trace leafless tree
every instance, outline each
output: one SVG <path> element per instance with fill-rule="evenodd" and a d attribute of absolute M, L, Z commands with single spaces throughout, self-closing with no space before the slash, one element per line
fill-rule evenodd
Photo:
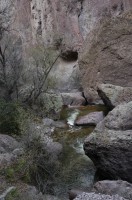
<path fill-rule="evenodd" d="M 32 83 L 32 87 L 29 93 L 29 94 L 25 100 L 25 102 L 35 103 L 41 94 L 47 92 L 48 89 L 51 85 L 53 88 L 54 83 L 54 79 L 49 78 L 49 75 L 54 65 L 57 61 L 60 56 L 60 54 L 55 51 L 56 50 L 50 48 L 46 48 L 42 45 L 37 45 L 36 48 L 35 46 L 31 52 L 32 62 L 33 68 Z"/>
<path fill-rule="evenodd" d="M 54 54 L 55 51 L 44 47 L 42 44 L 36 45 L 35 47 L 31 48 L 29 57 L 31 62 L 30 62 L 28 67 L 24 63 L 22 53 L 22 45 L 21 38 L 19 37 L 13 36 L 13 32 L 16 32 L 11 30 L 11 24 L 10 20 L 11 16 L 9 15 L 10 11 L 11 3 L 10 6 L 5 4 L 4 8 L 0 8 L 0 89 L 3 91 L 3 95 L 4 99 L 9 101 L 13 99 L 21 100 L 20 92 L 20 88 L 22 88 L 28 81 L 28 79 L 31 79 L 30 84 L 30 89 L 25 97 L 26 98 L 22 100 L 24 103 L 33 104 L 37 101 L 38 97 L 44 92 L 46 92 L 48 88 L 52 81 L 48 82 L 51 70 L 58 59 L 60 55 L 56 53 Z M 28 75 L 27 82 L 25 82 L 26 78 L 24 77 Z M 26 67 L 29 70 L 25 70 Z M 1 4 L 1 0 L 0 1 L 0 6 Z"/>

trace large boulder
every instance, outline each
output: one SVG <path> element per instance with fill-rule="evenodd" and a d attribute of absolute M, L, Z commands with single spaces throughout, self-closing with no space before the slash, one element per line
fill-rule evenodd
<path fill-rule="evenodd" d="M 98 112 L 93 112 L 88 114 L 84 116 L 79 117 L 75 122 L 75 125 L 80 126 L 91 125 L 95 126 L 96 125 L 101 121 L 103 120 L 104 116 L 102 111 Z"/>
<path fill-rule="evenodd" d="M 75 200 L 93 200 L 91 199 L 96 200 L 127 200 L 125 198 L 121 197 L 118 195 L 113 195 L 113 196 L 101 194 L 89 193 L 84 193 L 86 192 L 83 193 L 75 198 Z"/>
<path fill-rule="evenodd" d="M 120 180 L 116 181 L 104 180 L 105 181 L 100 181 L 95 184 L 94 187 L 93 191 L 97 193 L 99 193 L 111 195 L 115 195 L 117 194 L 122 197 L 127 199 L 132 200 L 132 184 L 129 183 L 125 181 Z"/>
<path fill-rule="evenodd" d="M 82 92 L 75 92 L 73 93 L 61 93 L 61 95 L 63 100 L 63 104 L 65 105 L 78 106 L 85 105 L 86 104 L 86 100 L 85 99 L 82 95 Z"/>
<path fill-rule="evenodd" d="M 92 32 L 88 34 L 88 35 L 81 53 L 79 57 L 79 65 L 81 73 L 82 79 L 82 84 L 84 91 L 85 96 L 89 102 L 93 102 L 97 101 L 98 97 L 96 90 L 98 85 L 102 83 L 107 84 L 107 83 L 121 86 L 126 87 L 132 87 L 132 80 L 131 76 L 132 72 L 132 47 L 131 43 L 132 39 L 132 12 L 126 12 L 114 18 L 106 18 L 100 22 Z"/>
<path fill-rule="evenodd" d="M 101 178 L 114 179 L 121 179 L 125 180 L 129 182 L 132 182 L 132 175 L 131 177 L 132 171 L 132 125 L 131 123 L 132 119 L 132 102 L 131 102 L 117 106 L 114 110 L 109 113 L 105 119 L 98 124 L 92 134 L 88 136 L 85 140 L 84 144 L 84 148 L 86 155 L 92 159 L 94 163 L 97 168 L 97 172 L 98 174 Z"/>
<path fill-rule="evenodd" d="M 105 104 L 112 109 L 113 108 L 122 103 L 126 103 L 132 101 L 132 87 L 125 87 L 117 86 L 110 84 L 100 84 L 97 89 L 99 95 Z"/>

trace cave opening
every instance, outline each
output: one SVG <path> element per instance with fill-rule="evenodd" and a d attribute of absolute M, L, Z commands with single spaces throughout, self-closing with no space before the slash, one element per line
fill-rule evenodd
<path fill-rule="evenodd" d="M 67 61 L 77 61 L 78 59 L 78 52 L 76 51 L 67 51 L 61 54 L 62 59 L 63 59 Z"/>

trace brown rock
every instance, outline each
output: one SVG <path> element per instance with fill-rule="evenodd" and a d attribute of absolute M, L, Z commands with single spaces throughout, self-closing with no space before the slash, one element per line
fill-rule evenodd
<path fill-rule="evenodd" d="M 81 71 L 82 79 L 82 83 L 84 90 L 85 95 L 88 99 L 88 101 L 94 101 L 98 98 L 96 90 L 97 90 L 97 85 L 101 84 L 101 83 L 117 85 L 125 87 L 132 87 L 132 56 L 131 58 L 132 51 L 132 47 L 131 43 L 132 39 L 132 12 L 127 12 L 123 14 L 111 19 L 107 18 L 99 23 L 96 29 L 93 30 L 88 36 L 85 42 L 84 47 L 80 55 L 79 62 L 79 66 Z"/>
<path fill-rule="evenodd" d="M 95 126 L 96 125 L 101 121 L 103 120 L 104 116 L 102 111 L 100 112 L 94 112 L 90 113 L 87 115 L 80 117 L 76 120 L 75 125 L 81 126 L 82 125 L 91 125 Z"/>

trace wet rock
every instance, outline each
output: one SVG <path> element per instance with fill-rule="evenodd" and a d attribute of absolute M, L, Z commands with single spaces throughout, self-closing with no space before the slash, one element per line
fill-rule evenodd
<path fill-rule="evenodd" d="M 125 103 L 132 101 L 132 87 L 125 87 L 117 86 L 110 84 L 102 84 L 100 85 L 99 85 L 97 90 L 99 95 L 102 99 L 104 103 L 112 109 L 113 108 L 120 104 Z"/>
<path fill-rule="evenodd" d="M 63 128 L 61 129 L 66 128 L 67 128 L 67 124 L 63 121 L 55 121 L 55 127 L 58 128 Z"/>
<path fill-rule="evenodd" d="M 77 92 L 75 93 L 62 93 L 61 96 L 62 94 L 63 104 L 66 105 L 79 106 L 87 104 L 86 103 L 86 101 L 84 97 L 83 97 L 81 92 Z"/>
<path fill-rule="evenodd" d="M 129 183 L 125 181 L 120 180 L 116 181 L 103 180 L 105 181 L 100 181 L 95 184 L 94 187 L 93 191 L 97 193 L 99 193 L 111 195 L 115 195 L 117 194 L 122 197 L 127 199 L 132 200 L 132 184 Z"/>
<path fill-rule="evenodd" d="M 101 194 L 89 193 L 82 193 L 82 194 L 76 197 L 75 200 L 126 200 L 126 199 L 117 195 L 113 195 L 113 196 Z"/>
<path fill-rule="evenodd" d="M 132 182 L 132 175 L 131 177 L 132 171 L 132 128 L 131 124 L 132 116 L 132 102 L 128 102 L 130 103 L 123 104 L 118 106 L 108 114 L 106 118 L 96 126 L 96 127 L 92 134 L 89 135 L 86 139 L 84 143 L 84 148 L 86 155 L 91 158 L 97 168 L 97 172 L 100 177 L 100 178 L 111 179 L 121 179 L 125 180 L 129 182 Z"/>
<path fill-rule="evenodd" d="M 104 117 L 103 112 L 93 112 L 91 113 L 90 113 L 87 115 L 80 117 L 76 120 L 75 125 L 81 126 L 85 125 L 83 126 L 87 125 L 91 125 L 95 126 L 96 125 L 101 121 L 102 121 Z"/>

